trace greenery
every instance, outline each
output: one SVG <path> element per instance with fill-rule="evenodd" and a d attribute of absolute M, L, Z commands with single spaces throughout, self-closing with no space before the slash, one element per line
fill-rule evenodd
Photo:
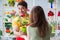
<path fill-rule="evenodd" d="M 6 29 L 7 28 L 11 28 L 12 27 L 12 23 L 8 22 L 6 23 L 5 24 Z"/>
<path fill-rule="evenodd" d="M 14 33 L 12 32 L 10 32 L 10 35 L 14 35 Z"/>
<path fill-rule="evenodd" d="M 53 0 L 49 0 L 49 3 L 53 3 L 55 1 Z"/>
<path fill-rule="evenodd" d="M 0 30 L 0 37 L 2 34 L 2 30 Z"/>
<path fill-rule="evenodd" d="M 6 16 L 9 18 L 11 18 L 11 16 L 9 15 Z"/>
<path fill-rule="evenodd" d="M 5 21 L 8 21 L 7 17 L 6 19 L 5 17 Z"/>
<path fill-rule="evenodd" d="M 15 4 L 15 0 L 8 0 L 9 7 L 10 6 L 14 6 Z"/>

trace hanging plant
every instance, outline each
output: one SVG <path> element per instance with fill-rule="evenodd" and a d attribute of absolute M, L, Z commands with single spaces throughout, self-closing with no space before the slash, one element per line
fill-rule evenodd
<path fill-rule="evenodd" d="M 49 3 L 53 3 L 55 1 L 53 0 L 49 0 Z"/>
<path fill-rule="evenodd" d="M 51 6 L 51 8 L 53 8 L 53 4 L 54 0 L 49 0 L 49 2 Z"/>
<path fill-rule="evenodd" d="M 14 6 L 15 4 L 15 0 L 8 0 L 8 5 L 10 6 Z"/>

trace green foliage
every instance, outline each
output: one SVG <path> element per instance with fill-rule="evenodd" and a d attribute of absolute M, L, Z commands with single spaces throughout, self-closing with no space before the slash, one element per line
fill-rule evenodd
<path fill-rule="evenodd" d="M 49 3 L 53 3 L 55 1 L 53 0 L 49 0 Z"/>
<path fill-rule="evenodd" d="M 14 6 L 15 4 L 15 0 L 8 0 L 9 7 L 10 6 Z"/>
<path fill-rule="evenodd" d="M 9 23 L 5 23 L 5 27 L 7 28 L 11 28 L 12 27 L 12 23 L 8 22 Z"/>
<path fill-rule="evenodd" d="M 10 35 L 14 35 L 14 33 L 12 32 L 10 32 Z"/>
<path fill-rule="evenodd" d="M 26 27 L 22 26 L 24 27 L 20 27 L 20 31 L 24 33 L 26 33 Z"/>
<path fill-rule="evenodd" d="M 6 16 L 9 18 L 11 18 L 11 16 L 9 15 Z"/>
<path fill-rule="evenodd" d="M 5 17 L 5 21 L 8 21 L 7 17 L 6 19 Z"/>
<path fill-rule="evenodd" d="M 2 30 L 0 30 L 0 37 L 2 34 Z"/>

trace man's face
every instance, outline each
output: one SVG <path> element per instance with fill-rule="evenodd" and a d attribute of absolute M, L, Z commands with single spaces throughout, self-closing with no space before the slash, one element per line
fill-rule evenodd
<path fill-rule="evenodd" d="M 23 7 L 25 6 L 19 5 L 18 4 L 19 13 L 26 13 L 27 12 L 27 8 Z"/>

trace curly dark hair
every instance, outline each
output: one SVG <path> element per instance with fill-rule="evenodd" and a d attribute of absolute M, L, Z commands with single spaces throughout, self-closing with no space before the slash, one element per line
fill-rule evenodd
<path fill-rule="evenodd" d="M 23 7 L 27 8 L 27 2 L 23 1 L 22 1 L 20 2 L 19 2 L 17 6 L 20 5 L 25 6 Z"/>

